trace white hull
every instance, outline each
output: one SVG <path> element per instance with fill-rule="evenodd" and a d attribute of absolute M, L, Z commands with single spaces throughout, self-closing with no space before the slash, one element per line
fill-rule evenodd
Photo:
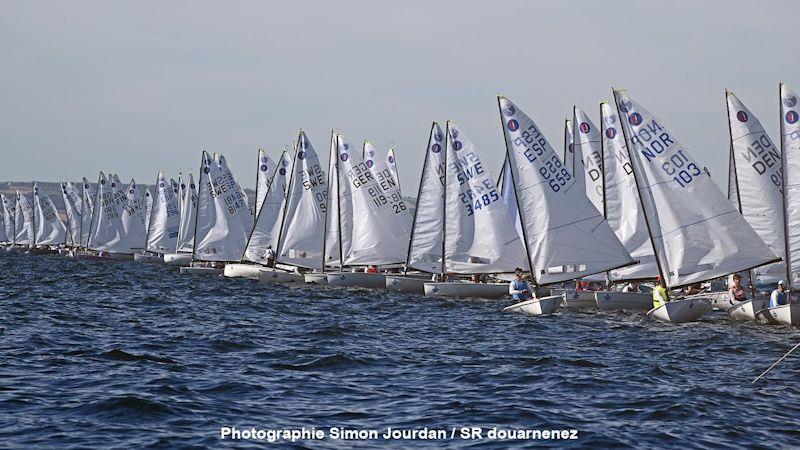
<path fill-rule="evenodd" d="M 524 313 L 530 315 L 542 315 L 551 314 L 557 310 L 563 301 L 563 295 L 555 295 L 546 297 L 532 299 L 517 303 L 508 307 L 504 308 L 504 311 Z"/>
<path fill-rule="evenodd" d="M 140 263 L 163 263 L 163 259 L 161 256 L 154 254 L 142 254 L 136 253 L 138 254 L 134 254 L 134 261 Z"/>
<path fill-rule="evenodd" d="M 711 299 L 699 297 L 694 297 L 668 302 L 660 307 L 651 309 L 647 314 L 649 318 L 665 322 L 675 323 L 676 324 L 680 323 L 693 322 L 697 320 L 712 309 Z"/>
<path fill-rule="evenodd" d="M 192 274 L 215 275 L 219 275 L 223 274 L 224 269 L 220 268 L 202 267 L 180 267 L 180 274 Z"/>
<path fill-rule="evenodd" d="M 570 289 L 563 293 L 563 298 L 564 306 L 568 308 L 591 309 L 597 309 L 597 303 L 595 299 L 595 291 L 575 291 Z"/>
<path fill-rule="evenodd" d="M 430 282 L 430 278 L 421 278 L 407 277 L 400 275 L 387 275 L 385 278 L 385 285 L 387 290 L 394 291 L 403 292 L 423 295 L 425 294 L 424 285 Z"/>
<path fill-rule="evenodd" d="M 649 311 L 653 307 L 652 298 L 652 294 L 635 292 L 599 291 L 594 293 L 596 304 L 599 310 L 606 311 L 635 310 Z"/>
<path fill-rule="evenodd" d="M 766 309 L 768 314 L 777 324 L 796 326 L 800 325 L 800 303 L 792 303 L 794 304 L 782 305 Z"/>
<path fill-rule="evenodd" d="M 442 283 L 426 282 L 424 285 L 424 295 L 430 297 L 465 297 L 488 298 L 500 298 L 509 296 L 509 284 L 503 283 L 483 283 L 461 282 L 446 282 Z"/>
<path fill-rule="evenodd" d="M 168 254 L 164 254 L 163 258 L 164 262 L 168 265 L 187 267 L 190 266 L 192 259 L 192 255 L 187 253 L 172 253 Z"/>
<path fill-rule="evenodd" d="M 312 272 L 304 274 L 304 279 L 306 283 L 320 284 L 320 285 L 324 284 L 328 284 L 326 273 L 322 272 Z"/>
<path fill-rule="evenodd" d="M 332 272 L 330 273 L 326 273 L 326 277 L 328 284 L 336 286 L 355 287 L 369 288 L 374 289 L 385 288 L 386 284 L 385 275 L 380 273 L 350 272 Z"/>
<path fill-rule="evenodd" d="M 769 300 L 765 298 L 757 298 L 739 302 L 734 306 L 729 307 L 726 311 L 730 317 L 736 320 L 747 321 L 752 321 L 756 320 L 756 313 L 767 308 L 769 304 Z"/>
<path fill-rule="evenodd" d="M 259 272 L 258 279 L 262 284 L 283 283 L 291 283 L 296 282 L 301 283 L 305 282 L 304 276 L 299 274 L 274 270 L 270 268 L 262 268 Z"/>
<path fill-rule="evenodd" d="M 227 277 L 240 277 L 254 280 L 258 280 L 260 271 L 264 267 L 254 264 L 234 263 L 225 265 L 223 274 Z"/>

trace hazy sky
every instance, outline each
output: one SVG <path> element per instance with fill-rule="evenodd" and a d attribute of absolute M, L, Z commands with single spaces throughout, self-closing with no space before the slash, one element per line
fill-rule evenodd
<path fill-rule="evenodd" d="M 353 144 L 368 138 L 380 148 L 397 145 L 401 183 L 406 194 L 415 196 L 431 120 L 450 117 L 469 135 L 496 176 L 504 151 L 495 94 L 502 92 L 536 120 L 554 147 L 562 147 L 563 121 L 575 103 L 597 117 L 598 101 L 610 98 L 610 86 L 627 88 L 632 97 L 662 119 L 724 187 L 727 179 L 728 132 L 723 89 L 731 88 L 762 121 L 777 143 L 777 83 L 782 80 L 800 90 L 800 60 L 796 22 L 800 7 L 798 1 L 601 1 L 304 2 L 112 1 L 3 1 L 0 5 L 0 153 L 0 180 L 51 180 L 95 178 L 98 170 L 111 170 L 149 184 L 158 172 L 198 171 L 201 149 L 224 153 L 245 187 L 254 186 L 256 151 L 263 146 L 274 156 L 303 128 L 326 161 L 330 129 L 335 126 Z"/>

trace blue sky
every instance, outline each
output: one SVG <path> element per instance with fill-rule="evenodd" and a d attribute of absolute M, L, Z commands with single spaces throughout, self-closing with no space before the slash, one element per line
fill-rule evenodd
<path fill-rule="evenodd" d="M 431 120 L 454 119 L 475 143 L 488 166 L 497 174 L 504 150 L 494 94 L 503 93 L 536 120 L 553 146 L 562 147 L 564 119 L 575 103 L 597 117 L 598 101 L 611 98 L 610 86 L 627 88 L 632 96 L 662 119 L 699 160 L 708 166 L 719 186 L 726 186 L 728 141 L 723 89 L 730 88 L 759 117 L 777 143 L 777 83 L 783 81 L 800 90 L 796 2 L 708 1 L 617 2 L 521 1 L 289 2 L 7 1 L 0 4 L 0 49 L 4 64 L 0 74 L 0 147 L 3 155 L 0 180 L 58 180 L 96 177 L 98 170 L 109 170 L 150 183 L 158 172 L 197 171 L 202 149 L 224 153 L 245 186 L 253 187 L 257 148 L 264 147 L 274 156 L 303 128 L 326 160 L 330 128 L 337 128 L 353 144 L 369 138 L 380 150 L 396 144 L 404 193 L 414 196 Z"/>

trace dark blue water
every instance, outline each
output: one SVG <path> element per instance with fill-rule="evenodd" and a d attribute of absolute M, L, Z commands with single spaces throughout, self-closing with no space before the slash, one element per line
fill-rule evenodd
<path fill-rule="evenodd" d="M 551 445 L 581 447 L 797 447 L 800 443 L 800 355 L 788 358 L 757 385 L 750 381 L 800 339 L 795 329 L 734 323 L 717 313 L 699 323 L 677 326 L 650 322 L 640 315 L 563 312 L 550 317 L 533 317 L 501 312 L 503 301 L 446 301 L 374 291 L 262 285 L 254 281 L 183 275 L 166 267 L 123 263 L 82 262 L 55 256 L 0 254 L 0 447 L 39 448 L 72 447 L 86 448 L 263 447 L 266 441 L 220 441 L 220 427 L 260 428 L 341 427 L 357 429 L 478 427 L 506 429 L 577 429 L 578 441 L 392 441 L 396 446 L 462 447 L 488 443 L 494 447 Z M 387 445 L 385 441 L 335 441 L 328 439 L 294 444 L 313 448 Z"/>

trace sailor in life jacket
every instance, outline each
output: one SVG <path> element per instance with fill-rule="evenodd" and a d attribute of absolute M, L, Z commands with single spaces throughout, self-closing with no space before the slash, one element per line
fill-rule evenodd
<path fill-rule="evenodd" d="M 516 278 L 510 282 L 509 289 L 509 293 L 515 301 L 524 301 L 531 298 L 531 290 L 529 284 L 525 279 L 523 271 L 521 268 L 516 268 L 515 271 Z"/>
<path fill-rule="evenodd" d="M 790 303 L 788 295 L 786 288 L 786 283 L 782 280 L 778 282 L 778 286 L 771 294 L 769 307 L 772 308 L 778 306 L 785 305 Z"/>
<path fill-rule="evenodd" d="M 654 287 L 653 291 L 653 308 L 657 308 L 663 305 L 669 301 L 669 297 L 667 289 L 664 286 L 663 277 L 659 274 L 657 281 L 657 286 Z"/>

